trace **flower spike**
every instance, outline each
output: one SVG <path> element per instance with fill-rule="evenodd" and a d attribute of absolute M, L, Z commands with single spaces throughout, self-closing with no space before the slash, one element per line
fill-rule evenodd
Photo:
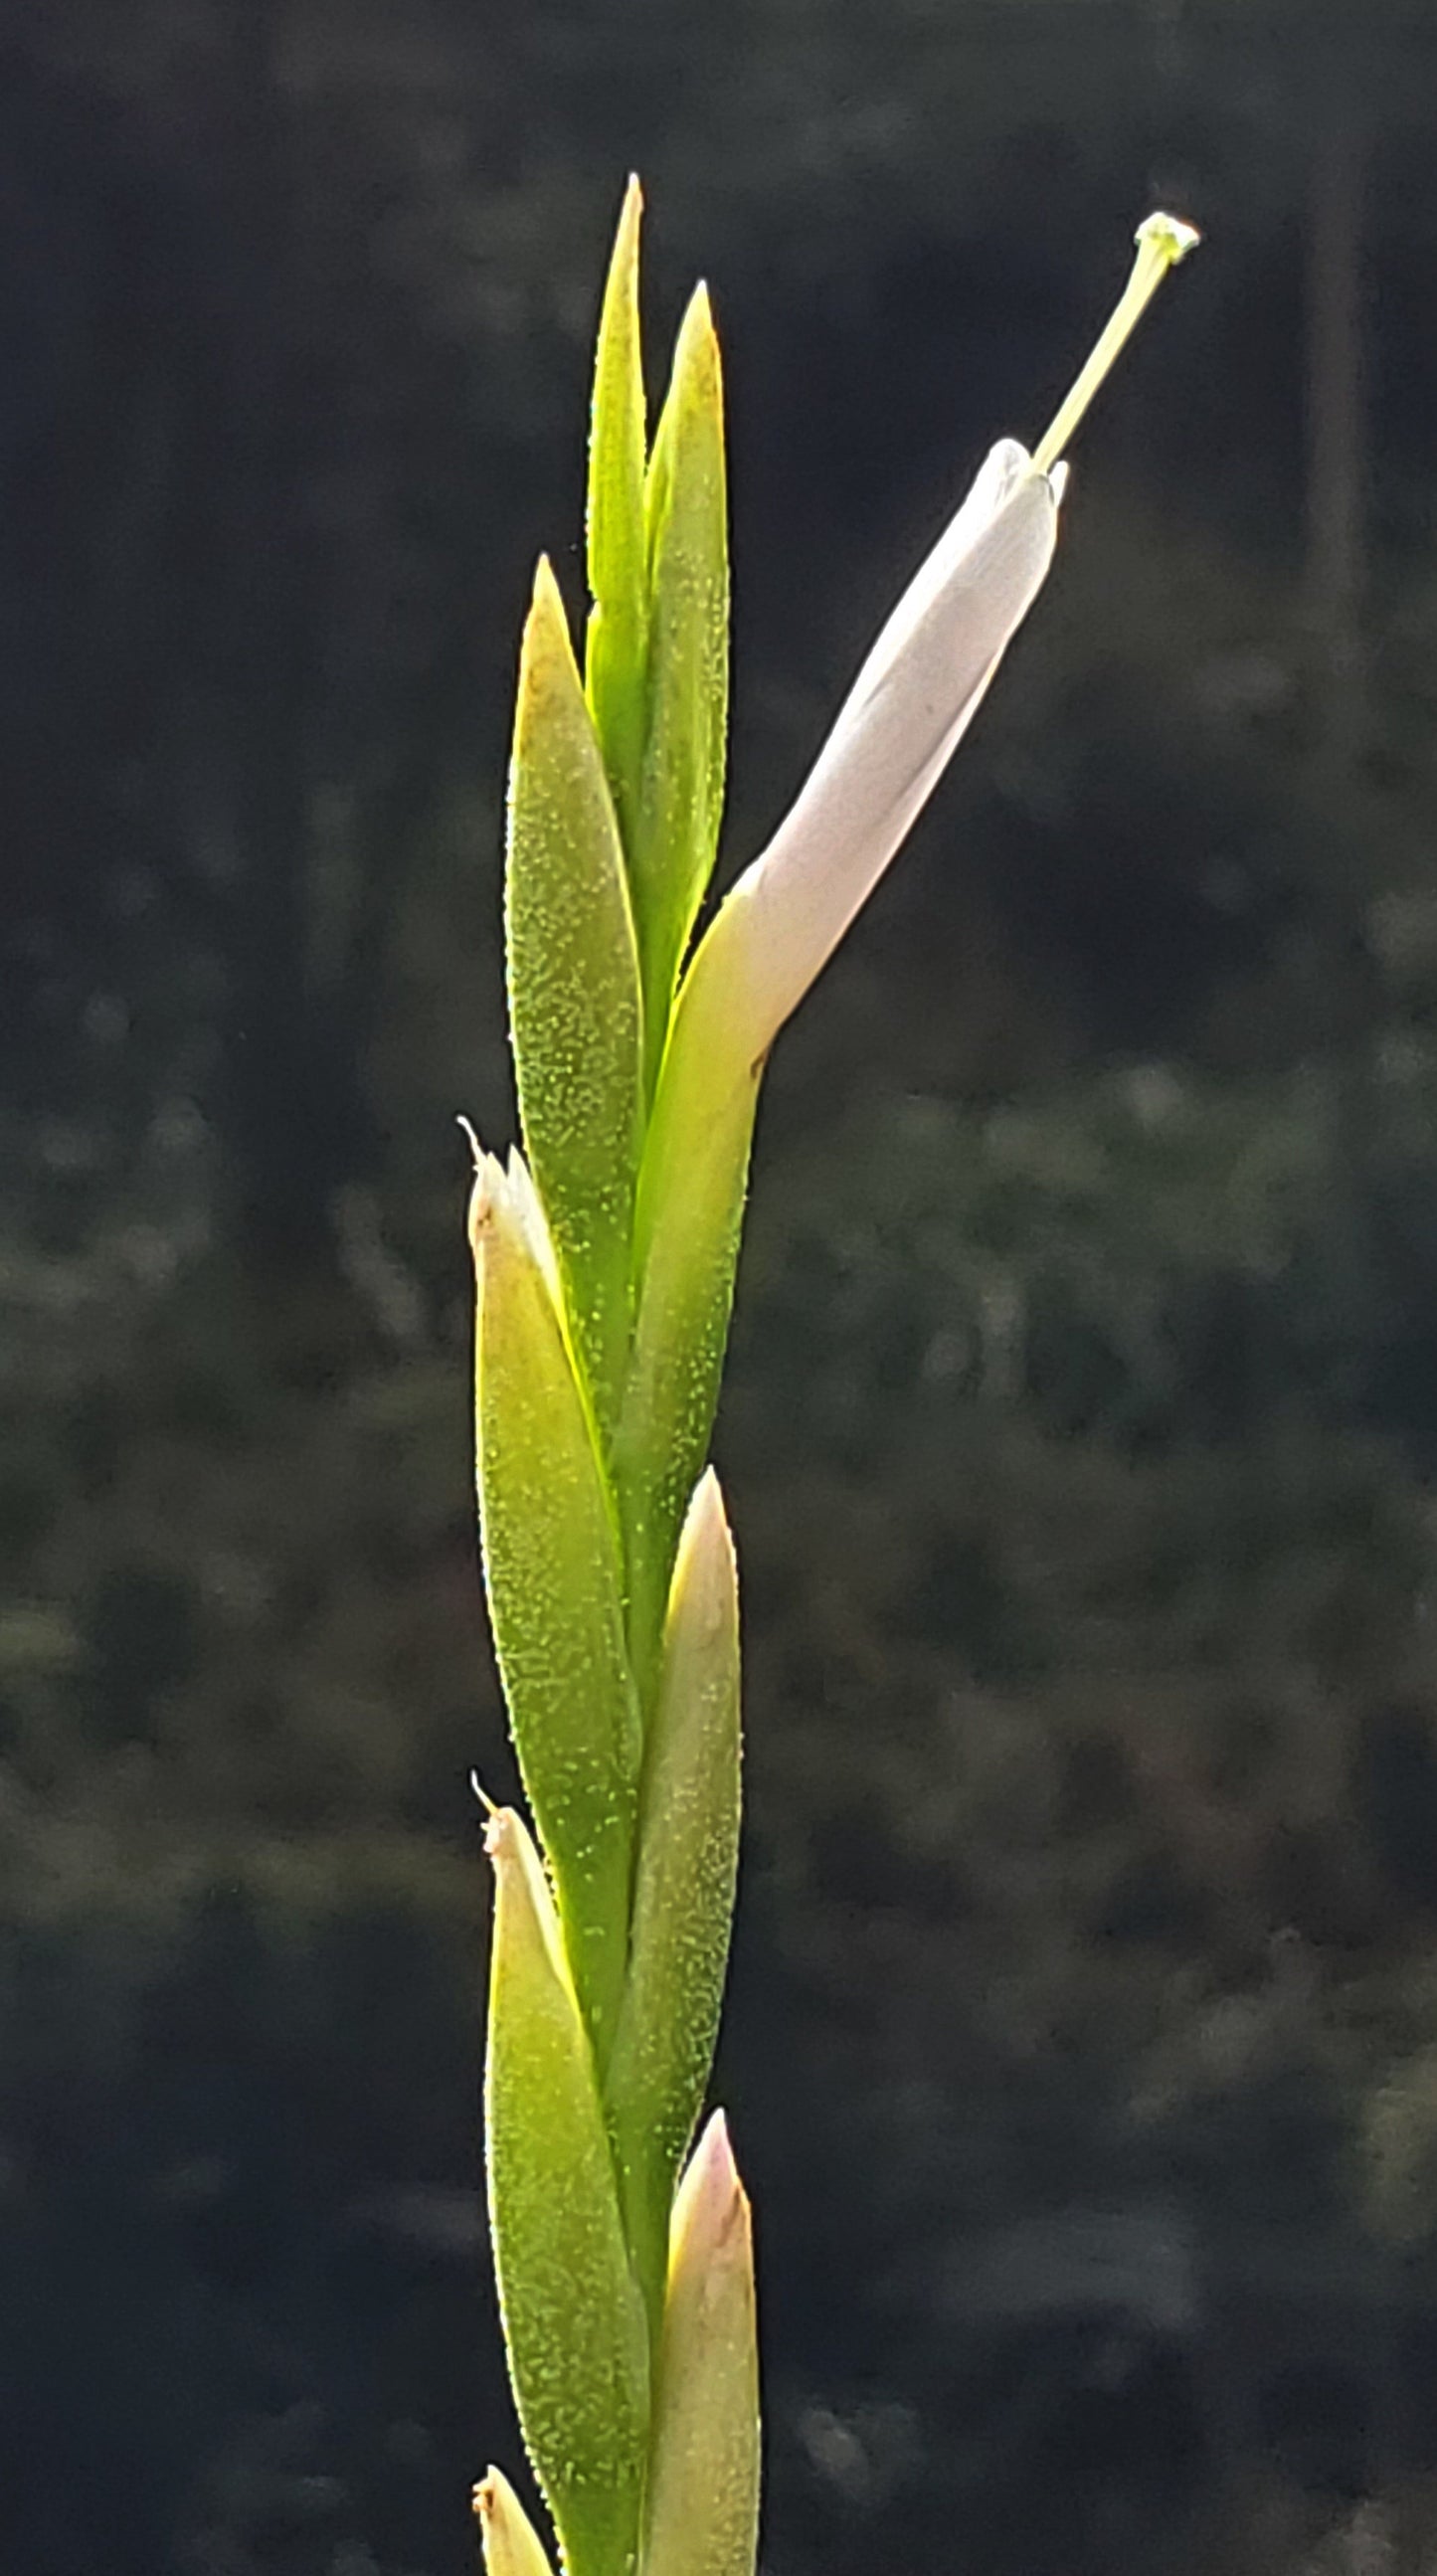
<path fill-rule="evenodd" d="M 767 1051 L 898 850 L 961 740 L 1052 565 L 1066 471 L 1060 451 L 1156 285 L 1197 236 L 1166 216 L 1143 225 L 1129 288 L 1036 454 L 1002 439 L 878 635 L 792 808 L 687 954 L 721 829 L 728 681 L 728 552 L 721 365 L 706 292 L 691 298 L 652 442 L 640 342 L 639 189 L 629 184 L 599 325 L 586 556 L 592 594 L 582 681 L 555 579 L 541 561 L 523 647 L 510 782 L 506 914 L 510 1015 L 524 1151 L 502 1164 L 473 1138 L 477 1463 L 484 1568 L 499 1665 L 534 1834 L 515 1811 L 483 1799 L 495 1884 L 485 2101 L 490 2214 L 501 2310 L 520 2422 L 568 2576 L 754 2576 L 760 2448 L 752 2227 L 721 2113 L 701 2130 L 729 1944 L 740 1829 L 740 1620 L 736 1559 L 708 1447 L 724 1353 L 755 1112 Z M 475 2490 L 488 2576 L 551 2576 L 545 2547 L 500 2472 Z"/>

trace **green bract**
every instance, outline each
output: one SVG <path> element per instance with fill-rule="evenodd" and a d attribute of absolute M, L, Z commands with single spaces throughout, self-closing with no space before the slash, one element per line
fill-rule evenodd
<path fill-rule="evenodd" d="M 522 2428 L 548 2500 L 571 2576 L 596 2576 L 635 2565 L 647 2449 L 650 2355 L 643 2305 L 631 2268 L 613 2186 L 613 2169 L 594 2066 L 542 1868 L 518 1816 L 497 1810 L 487 1835 L 497 1879 L 485 2102 L 490 2204 L 502 2312 Z"/>
<path fill-rule="evenodd" d="M 715 2113 L 695 2151 L 674 2208 L 646 2516 L 644 2564 L 647 2576 L 747 2576 L 755 2559 L 759 2499 L 758 2393 L 750 2209 L 734 2166 L 722 2113 Z"/>
<path fill-rule="evenodd" d="M 669 2203 L 679 2165 L 702 2106 L 718 2024 L 737 1869 L 740 1795 L 740 1690 L 737 1577 L 716 1476 L 709 1471 L 695 1493 L 679 1550 L 665 1627 L 658 1694 L 647 1743 L 627 1982 L 608 2081 L 623 2204 L 637 2268 L 657 2331 L 667 2253 Z"/>
<path fill-rule="evenodd" d="M 611 1421 L 622 1387 L 629 1325 L 629 1254 L 635 1166 L 640 1143 L 643 1014 L 633 916 L 614 805 L 571 648 L 563 605 L 547 562 L 541 560 L 523 640 L 511 775 L 506 913 L 511 1026 L 524 1142 L 558 1257 L 567 1314 L 600 1421 Z"/>
<path fill-rule="evenodd" d="M 713 868 L 723 806 L 727 717 L 729 611 L 722 397 L 719 355 L 706 290 L 696 289 L 680 329 L 670 388 L 660 419 L 644 491 L 649 614 L 645 741 L 638 815 L 629 853 L 648 1019 L 646 1071 L 650 1097 L 658 1074 L 680 964 Z"/>
<path fill-rule="evenodd" d="M 728 689 L 728 574 L 719 350 L 704 289 L 689 302 L 652 450 L 647 439 L 638 303 L 639 189 L 629 184 L 603 305 L 596 363 L 588 503 L 589 611 L 582 682 L 559 589 L 542 560 L 524 633 L 510 781 L 506 916 L 511 1025 L 526 1159 L 479 1156 L 470 1222 L 477 1270 L 477 1457 L 485 1574 L 505 1695 L 543 1859 L 516 1815 L 494 1810 L 488 1839 L 497 1877 L 486 2089 L 490 2205 L 504 2327 L 522 2427 L 570 2576 L 751 2576 L 756 2548 L 759 2432 L 751 2230 L 721 2115 L 713 2116 L 679 2181 L 704 2103 L 727 1959 L 739 1833 L 739 1616 L 733 1548 L 707 1453 L 727 1333 L 755 1113 L 767 1051 L 926 803 L 1049 569 L 1057 534 L 1060 463 L 1002 440 L 881 631 L 793 808 L 689 952 L 720 837 Z M 489 2576 L 546 2576 L 546 2555 L 512 2489 L 493 2471 L 476 2494 Z M 1167 221 L 1143 229 L 1135 282 L 1078 386 L 1083 399 L 1187 235 Z"/>
<path fill-rule="evenodd" d="M 640 1717 L 626 1649 L 619 1543 L 575 1362 L 533 1232 L 543 1220 L 526 1208 L 522 1166 L 511 1179 L 486 1157 L 476 1181 L 470 1217 L 478 1280 L 477 1369 L 478 1476 L 486 1576 L 495 1636 L 524 1781 L 555 1881 L 569 1964 L 594 2045 L 601 2056 L 613 2032 L 623 1991 L 641 1755 Z"/>
<path fill-rule="evenodd" d="M 602 309 L 596 357 L 588 497 L 587 566 L 592 602 L 586 640 L 586 686 L 588 703 L 626 842 L 634 830 L 646 739 L 646 679 L 649 612 L 647 551 L 644 536 L 646 425 L 638 296 L 638 251 L 642 198 L 636 179 L 629 180 Z"/>

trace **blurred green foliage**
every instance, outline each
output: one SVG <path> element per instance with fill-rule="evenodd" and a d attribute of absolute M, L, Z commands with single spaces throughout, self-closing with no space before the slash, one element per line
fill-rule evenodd
<path fill-rule="evenodd" d="M 1068 0 L 736 0 L 724 10 L 543 0 L 520 12 L 311 0 L 63 1 L 11 42 L 0 119 L 0 760 L 6 800 L 0 1198 L 0 1854 L 0 2557 L 19 2576 L 441 2576 L 470 2563 L 466 2479 L 510 2450 L 477 2210 L 477 2040 L 485 1897 L 465 1774 L 511 1788 L 478 1598 L 470 1491 L 461 1107 L 504 1137 L 497 810 L 517 622 L 535 550 L 578 519 L 587 342 L 619 184 L 644 169 L 664 323 L 697 265 L 713 277 L 733 414 L 738 643 L 731 866 L 775 819 L 875 625 L 991 436 L 1043 420 L 1152 200 L 1170 198 L 1211 234 L 1079 450 L 1063 561 L 958 774 L 775 1063 L 721 1439 L 749 1605 L 750 1848 L 721 2084 L 760 2215 L 773 2459 L 768 2565 L 780 2576 L 888 2563 L 972 2576 L 1424 2565 L 1437 2477 L 1437 1775 L 1432 1618 L 1437 1252 L 1437 557 L 1432 550 L 1437 51 L 1426 7 Z M 1360 346 L 1342 334 L 1343 222 L 1361 260 Z"/>

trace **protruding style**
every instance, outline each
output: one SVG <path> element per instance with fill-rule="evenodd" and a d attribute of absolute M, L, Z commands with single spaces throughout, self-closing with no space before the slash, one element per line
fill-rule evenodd
<path fill-rule="evenodd" d="M 1140 223 L 1135 236 L 1136 255 L 1125 291 L 1073 385 L 1035 451 L 1035 462 L 1043 469 L 1055 467 L 1073 433 L 1164 277 L 1200 242 L 1201 234 L 1191 223 L 1157 211 Z"/>

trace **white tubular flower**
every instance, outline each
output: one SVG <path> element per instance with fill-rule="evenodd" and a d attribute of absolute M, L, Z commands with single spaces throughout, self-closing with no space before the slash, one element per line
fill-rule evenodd
<path fill-rule="evenodd" d="M 728 1318 L 756 1100 L 768 1049 L 890 863 L 956 748 L 1053 561 L 1066 442 L 1162 277 L 1197 240 L 1193 227 L 1157 214 L 1139 228 L 1134 269 L 1110 321 L 1034 453 L 1009 440 L 994 447 L 961 508 L 880 633 L 796 802 L 769 844 L 721 905 L 680 984 L 655 1091 L 634 1209 L 635 1320 L 615 1452 L 625 1505 L 631 1634 L 657 1639 L 683 1512 L 702 1467 Z"/>
<path fill-rule="evenodd" d="M 1043 584 L 1056 544 L 1059 475 L 1041 473 L 1020 443 L 1006 439 L 992 450 L 958 512 L 888 619 L 860 672 L 798 799 L 765 850 L 739 879 L 699 948 L 681 1009 L 700 1010 L 700 995 L 722 1008 L 724 1054 L 751 1064 L 761 1057 L 820 971 L 909 832 L 977 709 L 1006 648 Z"/>
<path fill-rule="evenodd" d="M 1133 272 L 1109 322 L 1033 456 L 1011 439 L 993 448 L 966 499 L 877 639 L 795 804 L 765 851 L 740 878 L 701 944 L 681 993 L 670 1046 L 677 1054 L 697 1042 L 716 1075 L 756 1067 L 896 853 L 952 756 L 1051 565 L 1066 469 L 1060 453 L 1162 279 L 1199 239 L 1193 226 L 1159 213 L 1139 226 Z"/>

